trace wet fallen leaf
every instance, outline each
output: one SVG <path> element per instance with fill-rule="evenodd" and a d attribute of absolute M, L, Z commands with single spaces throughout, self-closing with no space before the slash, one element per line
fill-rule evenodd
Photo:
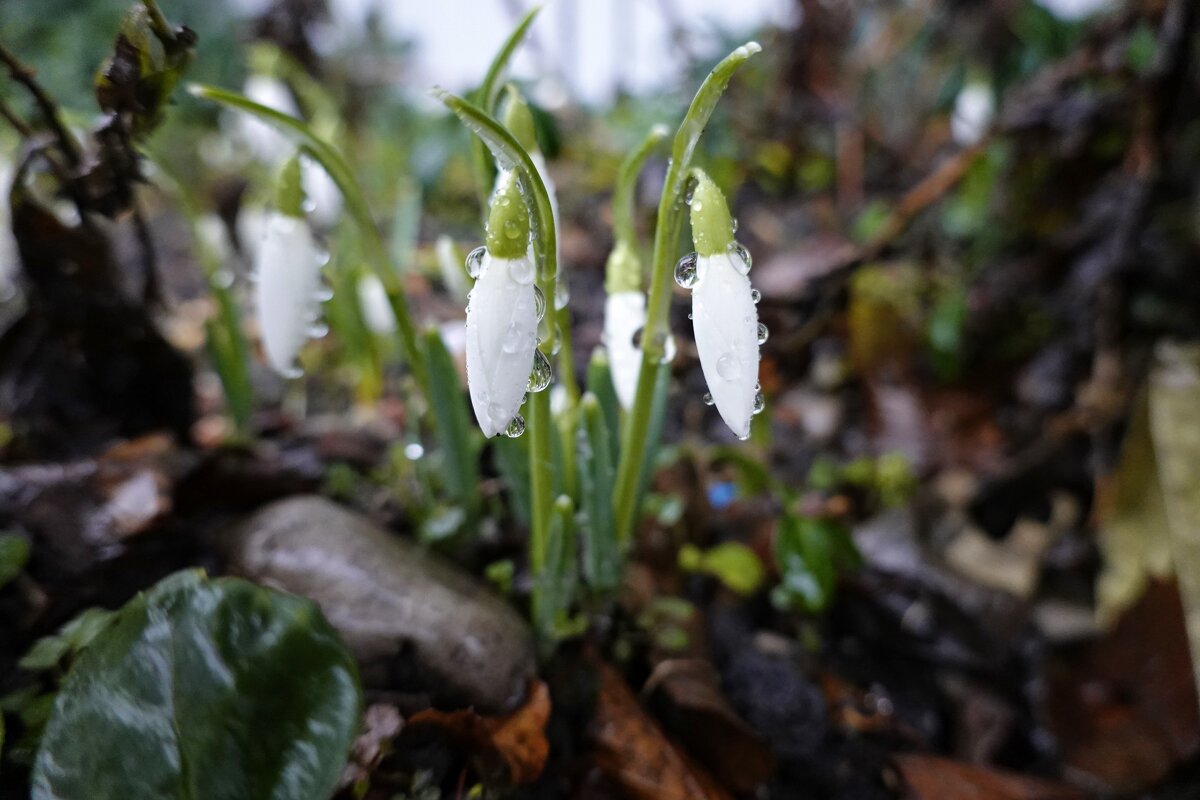
<path fill-rule="evenodd" d="M 662 697 L 665 701 L 664 723 L 724 784 L 740 792 L 749 792 L 769 777 L 774 767 L 773 757 L 763 740 L 735 711 L 720 689 L 720 678 L 712 664 L 703 658 L 666 659 L 657 665 L 643 688 L 644 694 L 652 699 Z"/>
<path fill-rule="evenodd" d="M 909 788 L 908 798 L 912 800 L 1083 800 L 1084 795 L 1075 788 L 1053 781 L 1030 778 L 938 757 L 918 755 L 903 755 L 894 759 Z"/>
<path fill-rule="evenodd" d="M 552 708 L 550 693 L 545 683 L 537 681 L 531 684 L 525 703 L 511 714 L 497 717 L 485 717 L 470 709 L 448 712 L 431 709 L 419 712 L 408 719 L 408 726 L 434 725 L 442 728 L 455 738 L 468 746 L 485 761 L 498 761 L 506 765 L 511 782 L 517 785 L 531 783 L 539 777 L 544 767 L 549 751 L 549 744 L 545 732 Z"/>
<path fill-rule="evenodd" d="M 691 763 L 683 753 L 671 743 L 658 725 L 641 706 L 620 675 L 607 665 L 599 664 L 600 691 L 592 730 L 597 765 L 632 798 L 639 800 L 727 800 L 731 797 L 701 768 Z"/>

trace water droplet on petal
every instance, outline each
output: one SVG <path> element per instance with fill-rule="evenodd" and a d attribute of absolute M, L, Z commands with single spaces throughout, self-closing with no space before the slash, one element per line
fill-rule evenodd
<path fill-rule="evenodd" d="M 689 205 L 693 202 L 694 193 L 698 183 L 695 178 L 688 176 L 686 187 L 684 200 Z"/>
<path fill-rule="evenodd" d="M 325 337 L 329 332 L 329 326 L 320 322 L 315 322 L 307 327 L 307 334 L 310 338 L 317 339 Z"/>
<path fill-rule="evenodd" d="M 734 217 L 731 220 L 731 229 L 733 233 L 736 233 L 739 227 L 739 222 L 738 218 Z"/>
<path fill-rule="evenodd" d="M 530 259 L 522 257 L 511 261 L 508 264 L 509 277 L 515 282 L 521 285 L 528 285 L 534 280 L 534 265 Z"/>
<path fill-rule="evenodd" d="M 712 406 L 716 403 L 711 393 L 706 393 L 702 396 L 702 400 L 706 406 Z"/>
<path fill-rule="evenodd" d="M 524 418 L 518 413 L 508 424 L 504 430 L 503 435 L 509 438 L 519 438 L 525 432 L 526 424 Z"/>
<path fill-rule="evenodd" d="M 699 212 L 703 210 L 703 204 L 700 200 L 696 200 L 691 203 L 691 209 L 696 212 Z"/>
<path fill-rule="evenodd" d="M 484 258 L 486 254 L 486 247 L 480 246 L 471 251 L 467 256 L 465 262 L 466 270 L 469 276 L 473 279 L 478 278 L 482 269 Z"/>
<path fill-rule="evenodd" d="M 521 348 L 525 337 L 521 326 L 516 322 L 511 322 L 507 328 L 502 343 L 503 352 L 510 354 L 516 354 Z"/>
<path fill-rule="evenodd" d="M 570 298 L 570 290 L 567 282 L 560 277 L 557 279 L 555 291 L 555 307 L 558 311 L 564 308 L 568 305 Z"/>
<path fill-rule="evenodd" d="M 752 257 L 748 249 L 742 244 L 735 241 L 732 248 L 734 257 L 733 262 L 734 267 L 743 275 L 748 274 L 752 265 Z"/>
<path fill-rule="evenodd" d="M 504 231 L 506 238 L 515 239 L 519 237 L 521 232 L 520 225 L 515 220 L 509 219 L 504 222 Z"/>
<path fill-rule="evenodd" d="M 690 289 L 694 287 L 698 280 L 698 259 L 697 254 L 693 252 L 681 258 L 676 264 L 674 274 L 677 284 L 684 288 Z"/>
<path fill-rule="evenodd" d="M 293 365 L 281 373 L 283 377 L 290 379 L 300 378 L 304 373 L 303 369 L 298 365 Z"/>
<path fill-rule="evenodd" d="M 750 437 L 750 433 L 745 433 L 747 434 L 739 435 L 737 438 L 741 441 L 747 441 Z"/>
<path fill-rule="evenodd" d="M 720 356 L 717 362 L 716 369 L 719 376 L 726 381 L 734 381 L 741 377 L 742 371 L 741 362 L 733 352 L 726 352 Z"/>
<path fill-rule="evenodd" d="M 769 336 L 769 331 L 766 325 L 760 322 L 757 326 L 757 341 L 759 345 L 765 344 Z"/>
<path fill-rule="evenodd" d="M 677 348 L 675 339 L 672 335 L 668 334 L 662 339 L 662 356 L 659 362 L 661 364 L 667 364 L 673 361 L 677 353 Z"/>
<path fill-rule="evenodd" d="M 687 316 L 687 317 L 689 320 L 693 320 L 694 318 L 694 316 L 692 312 L 689 312 Z"/>
<path fill-rule="evenodd" d="M 534 289 L 534 296 L 536 317 L 539 321 L 544 318 L 546 310 L 546 300 L 544 295 L 540 288 L 535 286 Z"/>
<path fill-rule="evenodd" d="M 535 350 L 532 368 L 529 378 L 528 390 L 532 392 L 541 392 L 549 386 L 553 377 L 553 370 L 546 356 L 539 350 Z"/>
<path fill-rule="evenodd" d="M 314 300 L 319 303 L 327 302 L 333 298 L 334 292 L 332 288 L 327 286 L 322 286 L 314 292 Z"/>
<path fill-rule="evenodd" d="M 765 399 L 762 392 L 756 392 L 753 403 L 752 411 L 753 415 L 761 414 L 765 409 Z"/>
<path fill-rule="evenodd" d="M 563 345 L 563 340 L 562 335 L 556 338 L 551 346 L 551 355 L 556 355 L 560 352 Z"/>
<path fill-rule="evenodd" d="M 754 304 L 759 304 L 762 298 L 761 291 L 755 288 L 751 292 L 751 299 Z"/>

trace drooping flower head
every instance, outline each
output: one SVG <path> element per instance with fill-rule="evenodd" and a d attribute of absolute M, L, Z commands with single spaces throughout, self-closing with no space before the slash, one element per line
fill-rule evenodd
<path fill-rule="evenodd" d="M 468 299 L 466 329 L 466 360 L 468 389 L 478 423 L 487 438 L 501 433 L 518 437 L 524 429 L 524 421 L 519 412 L 527 390 L 541 391 L 549 384 L 549 362 L 537 349 L 537 329 L 544 303 L 535 284 L 535 264 L 530 254 L 528 210 L 514 174 L 502 173 L 492 200 L 486 232 L 486 245 L 468 255 L 468 271 L 476 281 Z"/>
<path fill-rule="evenodd" d="M 734 226 L 722 192 L 703 171 L 696 169 L 692 171 L 696 183 L 690 204 L 693 239 L 696 252 L 684 257 L 676 267 L 676 281 L 692 291 L 692 320 L 698 353 L 712 403 L 735 435 L 742 439 L 748 438 L 752 416 L 762 410 L 763 401 L 758 387 L 759 347 L 766 337 L 766 329 L 758 321 L 756 292 L 752 289 L 748 275 L 751 264 L 749 253 L 734 240 Z"/>
<path fill-rule="evenodd" d="M 257 295 L 256 314 L 264 352 L 271 367 L 288 378 L 300 374 L 295 362 L 299 350 L 314 330 L 319 312 L 320 271 L 328 257 L 319 248 L 302 210 L 304 193 L 301 187 L 301 168 L 298 158 L 293 158 L 285 166 L 281 174 L 275 208 L 269 213 L 256 255 Z"/>

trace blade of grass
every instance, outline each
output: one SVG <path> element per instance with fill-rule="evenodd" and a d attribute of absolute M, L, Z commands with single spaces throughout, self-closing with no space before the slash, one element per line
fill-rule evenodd
<path fill-rule="evenodd" d="M 447 350 L 440 334 L 435 328 L 425 332 L 425 341 L 430 379 L 430 401 L 435 423 L 435 433 L 439 441 L 445 468 L 446 484 L 451 498 L 469 510 L 478 508 L 478 488 L 480 481 L 478 457 L 479 449 L 477 438 L 473 436 L 465 397 L 453 359 Z"/>

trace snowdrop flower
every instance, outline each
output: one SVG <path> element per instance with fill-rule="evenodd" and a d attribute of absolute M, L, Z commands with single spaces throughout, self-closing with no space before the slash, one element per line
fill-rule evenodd
<path fill-rule="evenodd" d="M 951 118 L 951 134 L 955 142 L 961 146 L 970 147 L 981 141 L 991 124 L 995 114 L 995 100 L 992 90 L 987 84 L 980 82 L 972 82 L 964 86 L 957 95 Z"/>
<path fill-rule="evenodd" d="M 1045 9 L 1058 18 L 1065 21 L 1074 21 L 1083 19 L 1100 11 L 1111 5 L 1111 0 L 1035 0 Z"/>
<path fill-rule="evenodd" d="M 331 229 L 336 223 L 341 213 L 343 204 L 341 192 L 336 183 L 319 163 L 307 158 L 302 158 L 302 184 L 308 199 L 307 211 L 310 220 L 321 229 Z"/>
<path fill-rule="evenodd" d="M 371 331 L 377 334 L 387 334 L 396 330 L 396 320 L 385 288 L 379 277 L 374 272 L 366 272 L 358 279 L 357 288 L 359 303 L 364 322 Z"/>
<path fill-rule="evenodd" d="M 234 117 L 236 134 L 255 158 L 269 165 L 280 164 L 288 157 L 292 149 L 287 137 L 272 126 L 250 114 L 238 114 Z M 280 79 L 266 75 L 256 74 L 248 77 L 243 87 L 243 94 L 252 101 L 293 117 L 300 117 L 299 109 L 287 85 Z"/>
<path fill-rule="evenodd" d="M 527 390 L 543 391 L 550 383 L 550 364 L 537 347 L 537 327 L 544 308 L 544 300 L 535 284 L 535 264 L 530 255 L 528 211 L 513 172 L 504 172 L 493 197 L 486 233 L 486 246 L 472 251 L 467 260 L 467 272 L 477 280 L 468 300 L 466 326 L 466 360 L 468 389 L 478 423 L 487 438 L 501 433 L 513 437 L 524 432 L 524 421 L 518 412 Z"/>
<path fill-rule="evenodd" d="M 646 295 L 641 289 L 641 263 L 631 242 L 618 241 L 610 255 L 606 270 L 606 298 L 603 340 L 608 353 L 614 389 L 622 408 L 629 409 L 633 405 L 642 359 L 642 351 L 635 340 L 646 321 Z"/>
<path fill-rule="evenodd" d="M 272 368 L 286 377 L 296 377 L 300 372 L 295 363 L 299 350 L 309 336 L 317 334 L 321 269 L 328 257 L 320 249 L 302 213 L 303 193 L 300 188 L 301 172 L 298 158 L 294 158 L 285 166 L 281 177 L 276 208 L 268 214 L 264 232 L 256 253 L 257 295 L 257 321 L 265 355 Z"/>
<path fill-rule="evenodd" d="M 766 328 L 758 322 L 756 303 L 759 295 L 751 287 L 748 275 L 751 264 L 749 253 L 733 239 L 733 224 L 722 193 L 703 171 L 692 170 L 697 184 L 690 202 L 693 237 L 696 252 L 684 257 L 676 266 L 676 282 L 692 291 L 692 315 L 695 339 L 703 373 L 710 392 L 706 399 L 716 406 L 722 418 L 739 439 L 749 438 L 751 417 L 763 410 L 763 399 L 758 387 L 759 345 L 766 340 Z"/>
<path fill-rule="evenodd" d="M 435 242 L 435 256 L 442 281 L 448 291 L 452 296 L 461 300 L 466 300 L 470 289 L 461 256 L 452 238 L 445 234 L 441 234 Z"/>

